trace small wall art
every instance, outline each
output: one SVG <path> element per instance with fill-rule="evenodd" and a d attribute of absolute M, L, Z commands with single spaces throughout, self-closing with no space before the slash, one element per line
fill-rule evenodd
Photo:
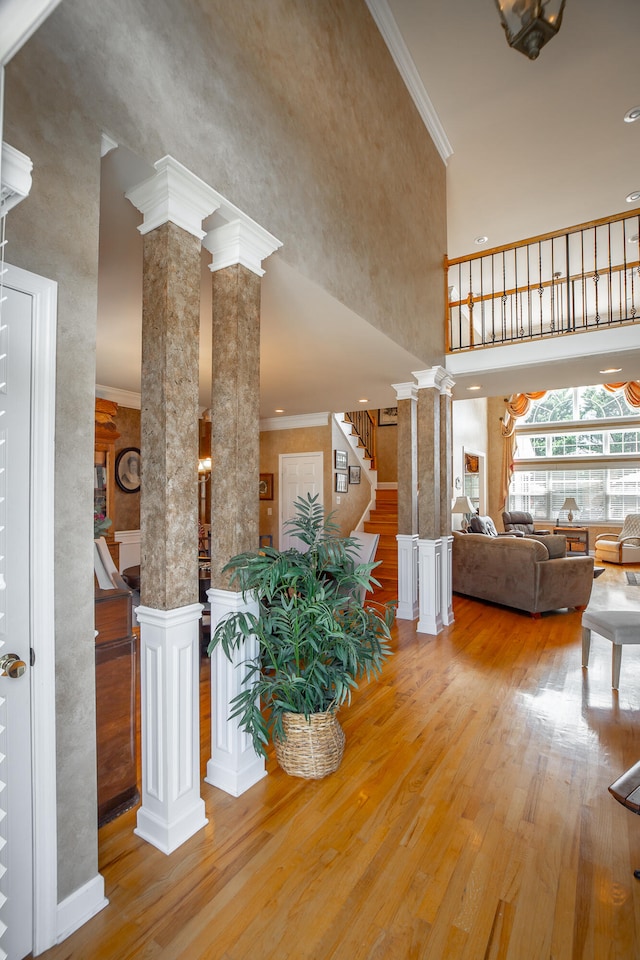
<path fill-rule="evenodd" d="M 339 450 L 335 450 L 335 469 L 339 470 L 341 469 L 346 470 L 348 465 L 348 456 L 346 451 Z"/>
<path fill-rule="evenodd" d="M 398 425 L 398 407 L 394 407 L 382 408 L 378 410 L 378 426 Z"/>
<path fill-rule="evenodd" d="M 260 473 L 259 478 L 259 500 L 273 500 L 273 479 L 274 475 L 271 473 Z"/>
<path fill-rule="evenodd" d="M 348 475 L 349 484 L 360 484 L 361 480 L 361 466 L 349 466 Z"/>
<path fill-rule="evenodd" d="M 348 479 L 346 473 L 336 473 L 335 478 L 335 491 L 338 493 L 344 493 L 348 492 Z"/>

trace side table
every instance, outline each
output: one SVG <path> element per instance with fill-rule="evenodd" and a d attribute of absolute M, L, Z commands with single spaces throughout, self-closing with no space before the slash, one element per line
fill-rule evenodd
<path fill-rule="evenodd" d="M 589 531 L 587 527 L 570 526 L 566 525 L 564 526 L 556 526 L 552 529 L 554 534 L 565 535 L 567 542 L 567 554 L 578 554 L 589 555 Z"/>

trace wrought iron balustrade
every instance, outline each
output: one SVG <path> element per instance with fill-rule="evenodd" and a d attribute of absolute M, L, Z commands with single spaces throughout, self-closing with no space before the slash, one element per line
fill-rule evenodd
<path fill-rule="evenodd" d="M 638 258 L 638 237 L 640 233 L 640 209 L 628 213 L 580 225 L 563 232 L 549 234 L 462 258 L 445 261 L 448 292 L 447 328 L 447 351 L 454 352 L 501 344 L 521 342 L 637 322 L 640 317 L 640 262 Z"/>

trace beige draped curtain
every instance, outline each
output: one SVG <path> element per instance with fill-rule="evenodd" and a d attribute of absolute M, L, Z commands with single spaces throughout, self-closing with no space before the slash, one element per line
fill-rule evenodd
<path fill-rule="evenodd" d="M 531 393 L 514 394 L 509 398 L 504 415 L 501 422 L 501 431 L 504 439 L 501 478 L 501 495 L 502 509 L 505 509 L 511 480 L 513 472 L 516 447 L 515 428 L 517 419 L 524 417 L 530 411 L 531 401 L 542 399 L 547 391 L 540 391 Z M 608 384 L 603 385 L 606 390 L 612 393 L 623 390 L 626 399 L 630 406 L 640 407 L 640 381 L 632 381 Z"/>

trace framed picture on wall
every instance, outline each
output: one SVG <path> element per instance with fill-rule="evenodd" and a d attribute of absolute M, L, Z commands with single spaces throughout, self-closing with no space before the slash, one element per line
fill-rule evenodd
<path fill-rule="evenodd" d="M 394 407 L 382 408 L 378 410 L 378 426 L 398 425 L 398 407 Z"/>
<path fill-rule="evenodd" d="M 271 473 L 260 473 L 259 478 L 259 500 L 273 500 L 273 479 L 274 475 Z"/>
<path fill-rule="evenodd" d="M 348 465 L 348 455 L 346 451 L 339 450 L 335 450 L 335 469 L 340 470 L 346 470 Z"/>
<path fill-rule="evenodd" d="M 336 473 L 335 478 L 335 491 L 338 493 L 344 493 L 348 492 L 348 479 L 346 473 Z"/>
<path fill-rule="evenodd" d="M 134 493 L 140 491 L 141 475 L 141 458 L 139 448 L 127 447 L 120 451 L 117 457 L 115 465 L 115 478 L 118 485 L 125 493 Z"/>
<path fill-rule="evenodd" d="M 348 475 L 349 484 L 360 484 L 361 480 L 361 466 L 349 466 Z"/>

